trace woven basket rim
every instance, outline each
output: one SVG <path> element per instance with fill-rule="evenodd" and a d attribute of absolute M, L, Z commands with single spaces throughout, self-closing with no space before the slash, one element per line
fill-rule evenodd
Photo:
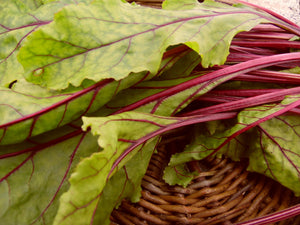
<path fill-rule="evenodd" d="M 230 224 L 232 219 L 234 218 L 235 223 L 242 223 L 254 221 L 266 220 L 269 216 L 282 210 L 286 211 L 289 206 L 292 210 L 295 204 L 292 192 L 274 181 L 262 175 L 246 171 L 246 166 L 245 162 L 234 162 L 227 158 L 206 158 L 202 160 L 194 162 L 191 168 L 202 170 L 186 188 L 179 185 L 169 185 L 164 182 L 162 170 L 168 164 L 170 155 L 164 145 L 152 157 L 146 174 L 142 182 L 143 187 L 141 200 L 137 203 L 132 203 L 128 200 L 123 200 L 122 205 L 112 213 L 112 222 L 131 220 L 138 224 L 147 221 L 145 224 L 204 224 Z M 287 220 L 285 224 L 290 224 L 293 219 Z M 129 222 L 124 222 L 124 225 L 133 224 Z M 221 209 L 220 213 L 216 212 Z M 202 168 L 206 168 L 205 172 Z"/>

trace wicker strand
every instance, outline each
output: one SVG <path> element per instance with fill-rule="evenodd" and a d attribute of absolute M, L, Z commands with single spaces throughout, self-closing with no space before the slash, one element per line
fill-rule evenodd
<path fill-rule="evenodd" d="M 261 175 L 247 172 L 245 162 L 239 163 L 232 162 L 228 159 L 208 158 L 200 162 L 207 170 L 202 172 L 193 180 L 189 186 L 185 188 L 180 186 L 170 186 L 165 183 L 162 178 L 163 175 L 162 171 L 167 164 L 169 159 L 168 154 L 168 146 L 160 146 L 158 152 L 154 154 L 150 162 L 147 172 L 142 181 L 142 195 L 141 200 L 137 203 L 131 203 L 125 199 L 122 203 L 121 206 L 112 213 L 111 217 L 113 224 L 124 225 L 134 224 L 149 225 L 159 225 L 194 224 L 200 225 L 227 224 L 231 224 L 242 221 L 246 221 L 256 217 L 268 214 L 287 207 L 292 204 L 292 193 L 288 190 L 277 183 Z M 281 225 L 292 224 L 290 223 L 278 223 Z"/>

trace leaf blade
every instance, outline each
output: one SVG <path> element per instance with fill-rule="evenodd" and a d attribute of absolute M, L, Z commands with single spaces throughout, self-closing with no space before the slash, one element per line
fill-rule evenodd
<path fill-rule="evenodd" d="M 130 72 L 149 71 L 153 74 L 157 72 L 162 55 L 168 46 L 185 43 L 200 54 L 202 58 L 202 65 L 206 67 L 217 64 L 223 64 L 229 52 L 230 41 L 237 32 L 250 29 L 257 24 L 266 20 L 250 10 L 240 9 L 227 7 L 227 12 L 216 7 L 212 10 L 199 10 L 200 6 L 193 10 L 178 11 L 152 9 L 115 1 L 104 1 L 100 4 L 95 3 L 87 6 L 73 6 L 66 7 L 56 15 L 54 22 L 40 29 L 28 37 L 29 41 L 20 51 L 19 58 L 27 73 L 27 80 L 55 89 L 64 89 L 70 84 L 77 86 L 85 79 L 90 79 L 96 81 L 107 78 L 121 79 L 127 76 Z M 190 29 L 191 24 L 196 24 L 204 30 L 197 32 Z M 213 33 L 219 36 L 210 42 L 202 43 Z M 68 79 L 64 81 L 60 76 L 54 75 L 64 73 Z M 224 27 L 223 31 L 214 32 L 215 27 Z M 103 28 L 111 30 L 110 36 L 103 32 Z M 85 35 L 88 27 L 94 27 L 99 29 L 88 30 L 89 36 Z M 35 50 L 42 42 L 44 49 Z M 234 23 L 226 23 L 228 19 Z M 214 7 L 201 5 L 201 7 Z M 232 21 L 232 16 L 237 18 Z M 199 14 L 198 10 L 205 15 Z M 63 52 L 62 49 L 69 49 Z M 97 66 L 100 60 L 101 65 Z M 69 30 L 65 29 L 66 25 Z M 89 40 L 84 42 L 81 40 Z"/>
<path fill-rule="evenodd" d="M 108 117 L 98 118 L 84 118 L 84 130 L 91 126 L 91 130 L 94 135 L 100 135 L 98 138 L 98 142 L 103 150 L 100 152 L 96 153 L 85 159 L 80 163 L 70 179 L 71 187 L 61 198 L 61 202 L 59 210 L 55 220 L 54 224 L 69 224 L 70 222 L 79 224 L 90 223 L 93 217 L 104 188 L 108 180 L 116 171 L 111 169 L 115 161 L 122 153 L 126 149 L 130 146 L 137 140 L 146 134 L 164 125 L 172 122 L 177 119 L 166 120 L 156 117 L 154 122 L 151 115 L 131 112 Z M 122 168 L 126 162 L 143 149 L 144 149 L 144 145 L 136 147 L 133 153 L 119 164 L 117 168 Z M 135 130 L 139 132 L 130 132 L 133 125 L 138 124 Z M 101 216 L 108 217 L 107 213 Z M 145 167 L 144 163 L 141 167 Z M 152 143 L 152 141 L 146 145 Z"/>
<path fill-rule="evenodd" d="M 250 159 L 249 170 L 264 174 L 265 175 L 277 180 L 283 185 L 293 190 L 296 195 L 299 195 L 299 166 L 298 164 L 299 150 L 297 146 L 293 147 L 289 146 L 286 152 L 290 152 L 290 156 L 285 156 L 280 146 L 271 137 L 271 135 L 263 140 L 260 135 L 256 135 L 254 139 L 249 143 L 249 137 L 254 135 L 245 132 L 257 126 L 261 126 L 267 129 L 268 123 L 272 123 L 274 118 L 296 107 L 300 104 L 299 95 L 292 96 L 287 96 L 281 103 L 266 105 L 245 109 L 238 114 L 237 121 L 232 125 L 229 128 L 225 126 L 218 132 L 210 134 L 204 132 L 200 132 L 197 139 L 190 145 L 186 148 L 184 152 L 173 155 L 168 166 L 171 167 L 194 160 L 200 160 L 210 155 L 221 155 L 223 154 L 235 160 L 239 160 L 245 157 Z M 289 135 L 293 135 L 293 139 L 297 141 L 298 134 L 290 128 Z M 270 141 L 274 143 L 269 147 L 262 147 L 262 143 L 266 143 Z M 282 136 L 282 148 L 287 145 Z M 277 148 L 276 154 L 271 153 L 275 148 Z M 288 173 L 291 179 L 284 178 Z M 268 161 L 272 162 L 272 166 L 270 168 Z M 282 168 L 282 164 L 289 165 Z M 277 166 L 283 170 L 278 171 Z M 271 131 L 269 128 L 267 134 Z M 283 136 L 287 136 L 285 132 Z M 285 174 L 285 176 L 281 176 L 281 174 Z M 276 175 L 272 174 L 274 171 Z M 257 162 L 258 157 L 260 160 Z"/>
<path fill-rule="evenodd" d="M 74 4 L 75 2 L 71 0 L 53 1 L 55 2 L 47 1 L 37 1 L 29 0 L 25 2 L 15 1 L 3 1 L 0 7 L 1 14 L 0 19 L 0 87 L 8 87 L 13 81 L 24 78 L 24 69 L 17 59 L 17 56 L 20 48 L 29 35 L 36 30 L 52 21 L 55 13 L 60 9 L 69 4 Z M 88 4 L 91 0 L 80 0 L 76 2 L 81 2 Z"/>
<path fill-rule="evenodd" d="M 165 117 L 133 111 L 106 117 L 84 118 L 84 129 L 91 127 L 92 133 L 99 135 L 98 142 L 103 149 L 101 152 L 94 154 L 90 157 L 85 159 L 80 163 L 70 179 L 71 187 L 61 198 L 61 204 L 54 224 L 68 224 L 71 222 L 74 224 L 91 223 L 94 217 L 94 213 L 98 205 L 97 201 L 101 200 L 103 190 L 109 178 L 124 166 L 134 156 L 146 146 L 152 142 L 153 138 L 169 130 L 184 126 L 209 120 L 231 118 L 236 114 L 232 113 L 216 115 L 204 117 L 187 118 Z M 143 164 L 144 172 L 148 164 Z M 108 218 L 108 215 L 104 213 L 104 217 Z M 135 182 L 140 182 L 141 177 Z"/>
<path fill-rule="evenodd" d="M 36 139 L 31 143 L 24 143 L 17 145 L 1 146 L 0 161 L 1 161 L 0 172 L 0 181 L 1 197 L 0 199 L 1 213 L 0 217 L 2 222 L 8 225 L 18 224 L 23 225 L 32 224 L 36 225 L 41 224 L 52 224 L 55 215 L 58 207 L 59 199 L 62 193 L 68 189 L 68 184 L 67 180 L 75 166 L 79 161 L 81 157 L 85 157 L 98 149 L 96 139 L 92 135 L 73 128 L 62 128 L 60 131 L 56 130 L 55 134 L 48 133 Z M 21 209 L 24 215 L 19 214 Z"/>
<path fill-rule="evenodd" d="M 299 117 L 291 115 L 283 115 L 267 121 L 259 125 L 256 139 L 251 147 L 251 152 L 249 156 L 249 163 L 248 170 L 252 171 L 259 172 L 277 181 L 292 190 L 293 190 L 296 196 L 300 196 L 300 184 L 299 186 L 300 166 L 300 151 L 296 143 L 298 142 L 299 138 Z"/>
<path fill-rule="evenodd" d="M 124 89 L 141 82 L 152 78 L 158 76 L 174 64 L 180 59 L 180 55 L 176 56 L 169 54 L 163 60 L 160 69 L 157 74 L 151 74 L 147 72 L 143 72 L 131 75 L 119 81 L 115 81 L 108 79 L 95 83 L 91 81 L 85 81 L 79 88 L 71 87 L 62 91 L 55 91 L 32 84 L 23 80 L 19 80 L 10 88 L 0 88 L 3 98 L 0 98 L 0 115 L 2 115 L 0 119 L 0 145 L 17 143 L 31 137 L 64 125 L 77 119 L 84 115 L 92 113 L 96 111 L 109 101 L 116 95 Z"/>

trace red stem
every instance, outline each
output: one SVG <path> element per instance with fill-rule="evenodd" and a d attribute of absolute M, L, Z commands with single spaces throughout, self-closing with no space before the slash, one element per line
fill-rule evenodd
<path fill-rule="evenodd" d="M 247 74 L 243 74 L 237 77 L 232 79 L 233 80 L 243 81 L 260 82 L 264 82 L 273 83 L 273 84 L 277 83 L 282 84 L 280 83 L 296 85 L 300 83 L 300 80 L 298 79 L 292 80 L 294 79 L 278 78 L 265 77 L 253 75 Z"/>
<path fill-rule="evenodd" d="M 285 89 L 233 89 L 231 90 L 213 90 L 209 93 L 213 94 L 218 95 L 224 96 L 223 95 L 229 96 L 246 97 L 251 97 L 260 95 L 284 90 Z"/>
<path fill-rule="evenodd" d="M 107 179 L 109 179 L 113 171 L 117 168 L 119 163 L 131 152 L 136 148 L 150 139 L 162 134 L 168 131 L 178 128 L 194 124 L 211 121 L 218 120 L 230 119 L 236 117 L 237 113 L 233 112 L 226 112 L 228 113 L 223 113 L 204 116 L 201 115 L 199 116 L 184 117 L 178 118 L 178 121 L 169 125 L 167 125 L 139 139 L 128 147 L 116 160 L 113 164 L 109 173 L 107 177 Z"/>
<path fill-rule="evenodd" d="M 257 218 L 254 219 L 246 222 L 242 222 L 235 225 L 262 225 L 269 224 L 281 221 L 286 219 L 291 218 L 300 214 L 300 204 L 298 204 L 294 206 L 278 212 L 273 213 L 269 215 Z"/>
<path fill-rule="evenodd" d="M 224 103 L 217 105 L 204 108 L 181 114 L 181 116 L 203 115 L 211 114 L 230 111 L 259 105 L 273 102 L 282 100 L 286 95 L 300 94 L 300 87 L 295 87 L 297 88 L 293 88 L 281 90 L 275 92 L 264 94 L 257 96 L 251 97 L 244 99 L 239 100 L 232 102 Z"/>
<path fill-rule="evenodd" d="M 247 47 L 258 47 L 273 48 L 280 49 L 293 48 L 300 49 L 300 42 L 283 40 L 273 40 L 271 41 L 267 39 L 263 40 L 234 40 L 232 41 L 232 45 L 235 45 Z"/>
<path fill-rule="evenodd" d="M 223 79 L 223 83 L 224 82 L 240 75 L 241 74 L 249 72 L 255 70 L 270 66 L 275 65 L 279 62 L 282 63 L 300 61 L 300 52 L 296 52 L 292 53 L 280 54 L 270 56 L 266 56 L 258 59 L 255 59 L 244 62 L 223 68 L 217 70 L 178 85 L 170 88 L 159 93 L 150 96 L 132 104 L 125 107 L 113 113 L 116 114 L 135 109 L 141 106 L 165 97 L 174 95 L 181 91 L 185 90 L 201 83 L 215 79 Z"/>

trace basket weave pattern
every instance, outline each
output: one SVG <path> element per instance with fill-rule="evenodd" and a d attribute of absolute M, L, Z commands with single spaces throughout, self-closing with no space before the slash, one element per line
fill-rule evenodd
<path fill-rule="evenodd" d="M 246 171 L 247 162 L 242 162 L 236 163 L 227 159 L 209 158 L 196 162 L 192 162 L 192 168 L 201 171 L 186 188 L 177 185 L 173 186 L 168 185 L 162 180 L 163 171 L 169 160 L 168 151 L 170 151 L 169 146 L 159 146 L 159 151 L 152 156 L 147 172 L 142 181 L 142 199 L 137 203 L 132 203 L 125 199 L 119 208 L 112 213 L 112 221 L 116 224 L 122 224 L 126 225 L 133 224 L 141 225 L 150 224 L 164 225 L 179 224 L 196 224 L 200 225 L 209 224 L 231 224 L 245 221 L 277 211 L 284 209 L 294 204 L 295 199 L 292 192 L 262 175 Z M 290 220 L 288 221 L 283 221 L 279 224 L 297 224 L 298 222 Z"/>

